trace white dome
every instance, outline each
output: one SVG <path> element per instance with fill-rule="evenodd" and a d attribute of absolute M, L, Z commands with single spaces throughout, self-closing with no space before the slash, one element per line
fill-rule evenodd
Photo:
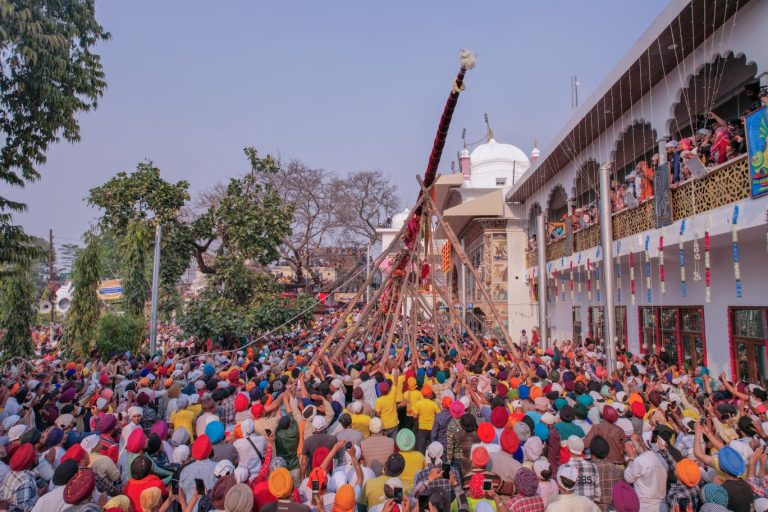
<path fill-rule="evenodd" d="M 410 208 L 405 208 L 402 212 L 394 215 L 393 214 L 391 226 L 394 229 L 400 229 L 405 223 L 410 215 Z"/>
<path fill-rule="evenodd" d="M 497 143 L 492 137 L 488 142 L 475 148 L 470 156 L 472 186 L 486 188 L 501 186 L 510 186 L 527 171 L 530 166 L 529 158 L 523 150 L 510 144 Z M 506 178 L 505 184 L 501 185 L 501 181 Z"/>

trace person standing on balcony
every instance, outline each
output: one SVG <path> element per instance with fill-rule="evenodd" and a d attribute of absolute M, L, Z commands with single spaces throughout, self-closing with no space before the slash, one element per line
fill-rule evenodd
<path fill-rule="evenodd" d="M 678 141 L 673 139 L 669 141 L 665 144 L 665 149 L 670 168 L 670 172 L 672 177 L 672 183 L 677 185 L 681 180 L 681 167 L 680 152 L 678 149 L 679 144 Z"/>

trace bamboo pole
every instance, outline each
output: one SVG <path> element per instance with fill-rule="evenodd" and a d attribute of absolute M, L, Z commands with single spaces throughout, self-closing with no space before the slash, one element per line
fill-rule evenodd
<path fill-rule="evenodd" d="M 321 345 L 311 359 L 308 365 L 308 369 L 313 369 L 316 364 L 317 359 L 327 350 L 330 344 L 336 336 L 358 301 L 372 281 L 376 272 L 371 272 L 364 284 L 358 291 L 350 302 L 342 315 L 326 337 Z M 411 215 L 401 227 L 397 235 L 390 244 L 377 259 L 374 263 L 373 268 L 378 268 L 383 260 L 390 252 L 397 243 L 401 241 L 409 223 L 410 217 L 415 214 L 411 212 Z M 429 194 L 423 194 L 417 201 L 414 210 L 426 200 Z"/>
<path fill-rule="evenodd" d="M 515 358 L 520 358 L 519 354 L 503 323 L 490 294 L 484 285 L 480 276 L 461 246 L 458 238 L 451 227 L 443 218 L 442 214 L 438 212 L 429 194 L 423 193 L 426 198 L 427 208 L 434 214 L 442 227 L 463 263 L 470 271 L 476 280 L 480 284 L 479 288 L 493 316 L 499 327 L 506 342 Z M 421 178 L 417 176 L 417 180 L 422 190 L 425 190 Z"/>

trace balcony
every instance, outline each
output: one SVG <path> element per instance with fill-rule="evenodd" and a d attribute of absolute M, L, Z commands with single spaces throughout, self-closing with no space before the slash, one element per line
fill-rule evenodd
<path fill-rule="evenodd" d="M 747 155 L 743 155 L 738 158 L 711 169 L 705 177 L 687 181 L 671 191 L 674 222 L 751 197 L 750 196 L 750 182 Z M 654 200 L 642 202 L 637 208 L 620 211 L 612 216 L 613 239 L 617 240 L 641 233 L 655 228 Z M 600 233 L 599 224 L 574 232 L 573 237 L 573 252 L 579 252 L 598 246 L 600 242 Z M 547 244 L 547 260 L 552 261 L 567 255 L 567 239 L 564 238 Z M 531 267 L 536 264 L 535 250 L 526 253 L 526 266 Z"/>

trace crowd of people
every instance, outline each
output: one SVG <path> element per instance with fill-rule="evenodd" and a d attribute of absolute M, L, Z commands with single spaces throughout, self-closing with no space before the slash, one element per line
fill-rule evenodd
<path fill-rule="evenodd" d="M 67 359 L 53 352 L 31 362 L 18 359 L 4 370 L 0 387 L 0 510 L 12 512 L 106 511 L 111 512 L 217 511 L 236 512 L 538 512 L 546 511 L 697 512 L 768 510 L 767 393 L 762 387 L 709 374 L 705 366 L 683 371 L 665 355 L 642 355 L 620 352 L 616 372 L 608 374 L 600 343 L 561 342 L 546 350 L 526 338 L 514 349 L 494 339 L 482 339 L 484 351 L 469 336 L 442 339 L 437 347 L 427 325 L 411 343 L 396 340 L 389 349 L 374 335 L 352 340 L 337 358 L 317 351 L 338 316 L 330 316 L 307 327 L 232 351 L 210 353 L 211 344 L 174 345 L 166 355 L 94 354 L 89 358 Z"/>
<path fill-rule="evenodd" d="M 665 154 L 670 170 L 670 187 L 674 188 L 691 179 L 703 176 L 707 169 L 724 163 L 745 154 L 747 150 L 744 126 L 741 118 L 735 118 L 727 121 L 714 112 L 696 118 L 699 128 L 691 136 L 669 141 L 664 145 Z M 644 202 L 654 197 L 654 171 L 660 160 L 659 153 L 652 155 L 650 161 L 642 160 L 620 180 L 612 180 L 611 185 L 611 207 L 613 213 L 635 208 Z M 560 240 L 566 236 L 567 222 L 574 232 L 599 223 L 599 212 L 595 202 L 574 209 L 571 214 L 565 213 L 560 220 L 549 222 L 547 228 L 549 242 Z M 751 83 L 745 89 L 745 94 L 750 102 L 745 114 L 764 105 L 768 105 L 768 87 L 758 87 Z M 529 239 L 529 250 L 535 250 L 535 236 Z"/>

